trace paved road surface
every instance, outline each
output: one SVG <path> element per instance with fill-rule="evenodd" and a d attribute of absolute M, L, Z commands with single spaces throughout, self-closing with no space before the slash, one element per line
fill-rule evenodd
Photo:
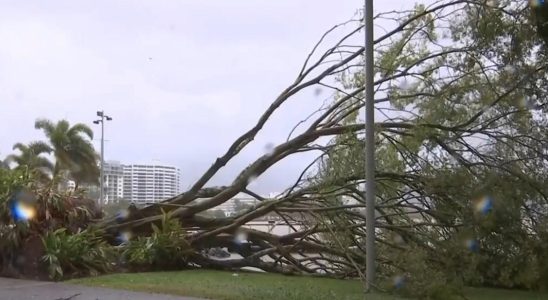
<path fill-rule="evenodd" d="M 200 300 L 196 298 L 180 297 L 164 295 L 134 292 L 117 290 L 102 288 L 89 287 L 60 283 L 32 281 L 4 278 L 0 278 L 0 299 L 3 300 Z"/>

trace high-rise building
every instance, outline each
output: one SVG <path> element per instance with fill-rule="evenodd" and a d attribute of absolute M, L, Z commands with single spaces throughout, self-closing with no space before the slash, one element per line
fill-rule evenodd
<path fill-rule="evenodd" d="M 116 202 L 121 199 L 142 204 L 162 201 L 180 193 L 180 171 L 177 167 L 154 164 L 132 164 L 126 165 L 116 161 L 107 161 L 104 166 L 105 184 L 105 203 Z"/>
<path fill-rule="evenodd" d="M 132 164 L 123 166 L 123 195 L 124 199 L 141 204 L 157 202 L 170 198 L 180 193 L 180 171 L 177 167 L 153 164 Z"/>
<path fill-rule="evenodd" d="M 105 203 L 109 203 L 116 202 L 120 199 L 124 198 L 123 183 L 124 176 L 123 172 L 124 170 L 123 166 L 120 162 L 116 161 L 106 161 L 104 168 L 104 187 L 105 191 L 104 195 L 105 199 Z"/>

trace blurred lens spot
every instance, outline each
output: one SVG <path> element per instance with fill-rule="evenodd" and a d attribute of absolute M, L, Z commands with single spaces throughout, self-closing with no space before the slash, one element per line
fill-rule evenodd
<path fill-rule="evenodd" d="M 504 71 L 508 73 L 509 74 L 514 74 L 516 72 L 516 68 L 512 65 L 507 65 L 504 67 Z"/>
<path fill-rule="evenodd" d="M 128 209 L 120 209 L 116 215 L 116 219 L 119 221 L 122 221 L 128 218 L 130 214 Z"/>
<path fill-rule="evenodd" d="M 465 245 L 468 250 L 472 252 L 477 252 L 479 249 L 479 242 L 475 239 L 468 239 L 466 240 L 465 241 Z"/>
<path fill-rule="evenodd" d="M 538 7 L 544 5 L 545 5 L 545 0 L 531 0 L 529 1 L 530 5 L 530 6 L 534 7 Z"/>
<path fill-rule="evenodd" d="M 248 180 L 248 184 L 246 185 L 250 186 L 253 186 L 256 181 L 258 177 L 259 176 L 253 175 L 251 176 L 250 176 Z"/>
<path fill-rule="evenodd" d="M 533 97 L 527 97 L 523 96 L 518 99 L 518 106 L 523 109 L 529 109 L 527 110 L 535 109 L 537 108 L 536 101 L 537 100 Z"/>
<path fill-rule="evenodd" d="M 244 231 L 240 230 L 235 234 L 234 241 L 235 243 L 240 244 L 246 243 L 248 238 L 247 233 Z"/>
<path fill-rule="evenodd" d="M 402 236 L 398 234 L 396 234 L 393 239 L 395 244 L 397 245 L 401 245 L 405 243 L 405 242 Z"/>
<path fill-rule="evenodd" d="M 316 88 L 315 88 L 314 92 L 314 96 L 318 97 L 319 96 L 321 95 L 322 91 L 322 89 L 318 87 Z"/>
<path fill-rule="evenodd" d="M 117 238 L 117 240 L 121 243 L 126 243 L 130 241 L 132 237 L 132 233 L 129 231 L 124 231 L 120 232 Z"/>
<path fill-rule="evenodd" d="M 19 255 L 18 257 L 17 255 L 16 264 L 20 266 L 21 266 L 25 264 L 26 260 L 26 259 L 23 255 Z"/>
<path fill-rule="evenodd" d="M 266 155 L 272 155 L 274 153 L 275 145 L 274 143 L 267 143 L 264 147 L 264 151 Z"/>
<path fill-rule="evenodd" d="M 35 217 L 36 213 L 35 207 L 31 204 L 24 201 L 21 201 L 17 199 L 13 201 L 12 202 L 10 206 L 10 211 L 13 218 L 16 222 L 21 221 L 27 221 Z"/>
<path fill-rule="evenodd" d="M 393 278 L 393 282 L 394 288 L 399 289 L 403 288 L 405 284 L 405 277 L 402 275 L 398 275 Z"/>
<path fill-rule="evenodd" d="M 399 86 L 400 89 L 404 90 L 409 88 L 409 83 L 407 79 L 407 78 L 404 77 Z"/>
<path fill-rule="evenodd" d="M 474 211 L 477 213 L 482 215 L 486 215 L 492 211 L 493 207 L 493 199 L 489 196 L 484 196 L 474 201 Z"/>
<path fill-rule="evenodd" d="M 31 204 L 35 203 L 36 199 L 34 194 L 28 191 L 24 190 L 17 192 L 13 198 L 13 200 L 18 202 L 27 204 Z"/>

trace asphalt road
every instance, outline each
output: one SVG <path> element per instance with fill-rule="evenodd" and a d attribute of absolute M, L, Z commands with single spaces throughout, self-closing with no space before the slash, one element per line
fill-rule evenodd
<path fill-rule="evenodd" d="M 0 299 L 3 300 L 201 300 L 197 298 L 183 297 L 155 294 L 134 292 L 110 289 L 81 286 L 64 283 L 46 282 L 22 280 L 5 278 L 0 278 Z"/>

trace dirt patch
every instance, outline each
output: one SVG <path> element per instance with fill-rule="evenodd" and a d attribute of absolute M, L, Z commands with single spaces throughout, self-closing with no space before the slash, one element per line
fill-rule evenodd
<path fill-rule="evenodd" d="M 44 247 L 41 239 L 38 235 L 33 235 L 26 239 L 22 247 L 21 256 L 22 261 L 18 265 L 24 277 L 28 279 L 41 280 L 48 280 L 49 278 L 47 271 L 41 260 L 42 257 L 45 253 Z"/>
<path fill-rule="evenodd" d="M 0 274 L 1 276 L 21 279 L 44 280 L 50 280 L 45 266 L 42 264 L 41 259 L 44 254 L 44 247 L 40 237 L 37 235 L 31 235 L 22 242 L 20 249 L 17 255 L 12 258 L 10 263 L 4 266 Z"/>

